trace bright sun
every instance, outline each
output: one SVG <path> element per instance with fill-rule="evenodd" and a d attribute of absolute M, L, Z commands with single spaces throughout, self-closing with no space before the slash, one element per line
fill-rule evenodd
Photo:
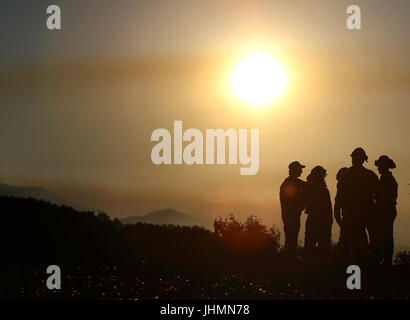
<path fill-rule="evenodd" d="M 286 83 L 286 75 L 283 67 L 271 56 L 261 53 L 253 53 L 247 57 L 236 66 L 232 74 L 230 84 L 232 90 L 242 100 L 254 106 L 259 107 L 264 105 L 278 97 L 285 87 Z"/>

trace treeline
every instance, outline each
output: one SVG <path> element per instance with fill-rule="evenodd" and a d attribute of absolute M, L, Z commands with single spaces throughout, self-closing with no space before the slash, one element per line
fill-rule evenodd
<path fill-rule="evenodd" d="M 215 232 L 199 227 L 183 227 L 171 225 L 154 225 L 139 223 L 132 225 L 124 225 L 117 219 L 112 220 L 108 215 L 102 212 L 79 212 L 69 207 L 55 205 L 48 202 L 31 199 L 0 197 L 1 222 L 0 243 L 2 266 L 30 266 L 55 264 L 75 266 L 88 266 L 106 264 L 116 264 L 136 270 L 141 269 L 145 272 L 172 272 L 181 271 L 205 274 L 224 272 L 260 272 L 264 265 L 268 266 L 278 255 L 280 247 L 278 230 L 273 227 L 269 229 L 256 217 L 251 216 L 243 224 L 232 215 L 225 219 L 217 219 L 214 224 Z"/>
<path fill-rule="evenodd" d="M 55 205 L 48 202 L 39 200 L 8 197 L 0 197 L 0 219 L 1 223 L 0 244 L 2 264 L 11 265 L 17 265 L 56 264 L 60 263 L 77 265 L 97 263 L 110 260 L 114 261 L 121 258 L 117 248 L 126 245 L 124 239 L 119 232 L 121 225 L 118 220 L 111 221 L 107 215 L 103 213 L 94 214 L 93 212 L 78 212 L 69 207 Z"/>
<path fill-rule="evenodd" d="M 54 264 L 73 267 L 87 267 L 109 265 L 120 265 L 122 269 L 145 274 L 143 275 L 158 274 L 193 273 L 198 276 L 205 276 L 219 274 L 241 274 L 282 277 L 292 272 L 292 277 L 299 273 L 301 277 L 306 276 L 306 267 L 300 269 L 297 264 L 289 264 L 286 260 L 281 258 L 280 233 L 275 226 L 268 228 L 256 216 L 250 216 L 243 223 L 233 215 L 215 220 L 213 231 L 198 227 L 183 227 L 172 225 L 156 225 L 140 223 L 124 225 L 117 219 L 112 219 L 104 212 L 80 212 L 65 206 L 59 206 L 40 200 L 6 197 L 0 197 L 0 244 L 1 260 L 0 267 L 34 267 Z M 408 270 L 410 264 L 409 253 L 401 252 L 395 257 L 399 268 Z M 333 267 L 340 268 L 339 263 L 335 259 Z"/>
<path fill-rule="evenodd" d="M 335 259 L 328 265 L 319 260 L 316 266 L 296 261 L 291 264 L 285 255 L 281 255 L 280 234 L 276 227 L 267 228 L 255 215 L 241 222 L 233 215 L 215 220 L 213 231 L 198 227 L 183 227 L 171 225 L 155 225 L 139 223 L 132 225 L 126 225 L 102 212 L 79 212 L 71 208 L 33 199 L 0 197 L 0 293 L 8 297 L 22 295 L 16 288 L 43 288 L 43 295 L 50 294 L 43 284 L 46 267 L 56 263 L 64 272 L 64 280 L 73 291 L 69 291 L 69 297 L 79 290 L 97 297 L 111 289 L 110 297 L 118 297 L 118 293 L 131 297 L 139 296 L 156 297 L 161 290 L 161 296 L 174 297 L 202 297 L 206 290 L 208 296 L 224 298 L 227 290 L 239 297 L 253 297 L 266 291 L 281 298 L 283 291 L 292 289 L 292 294 L 298 295 L 352 298 L 352 294 L 346 291 L 346 265 Z M 408 280 L 410 272 L 410 252 L 397 254 L 393 272 L 384 274 L 381 270 L 367 270 L 363 279 L 364 293 L 368 296 L 408 298 Z M 169 292 L 170 285 L 178 287 L 178 292 Z M 260 286 L 255 289 L 252 284 L 259 280 Z M 34 291 L 26 294 L 38 297 L 38 293 Z"/>

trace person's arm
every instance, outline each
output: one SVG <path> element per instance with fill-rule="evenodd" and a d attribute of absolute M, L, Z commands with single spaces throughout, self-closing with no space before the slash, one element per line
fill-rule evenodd
<path fill-rule="evenodd" d="M 336 196 L 335 200 L 334 209 L 334 218 L 339 226 L 343 226 L 342 225 L 341 207 L 340 204 Z"/>
<path fill-rule="evenodd" d="M 282 183 L 280 187 L 280 196 L 279 194 L 280 199 L 281 213 L 282 220 L 284 221 L 284 220 L 286 209 L 285 201 L 284 190 L 285 183 Z"/>
<path fill-rule="evenodd" d="M 373 204 L 375 205 L 376 203 L 380 201 L 381 197 L 380 188 L 380 182 L 378 177 L 375 173 L 371 171 L 372 175 L 373 194 L 374 194 Z"/>
<path fill-rule="evenodd" d="M 308 211 L 307 213 L 308 197 L 308 192 L 307 183 L 303 181 L 302 183 L 301 190 L 301 203 L 302 211 L 304 210 L 307 215 Z"/>
<path fill-rule="evenodd" d="M 340 197 L 340 183 L 338 183 L 337 188 L 337 190 L 334 205 L 334 210 L 333 215 L 334 213 L 334 218 L 339 226 L 341 227 L 342 225 L 342 213 Z"/>
<path fill-rule="evenodd" d="M 280 203 L 282 204 L 284 200 L 284 196 L 283 191 L 284 187 L 284 183 L 282 183 L 280 187 L 280 194 L 279 192 Z"/>
<path fill-rule="evenodd" d="M 398 193 L 398 186 L 397 181 L 393 178 L 394 183 L 393 188 L 394 192 L 393 190 L 394 203 L 396 204 L 397 203 Z"/>
<path fill-rule="evenodd" d="M 331 198 L 330 193 L 328 189 L 326 189 L 327 193 L 327 198 L 328 208 L 327 208 L 329 216 L 330 216 L 332 221 L 333 221 L 333 211 Z"/>
<path fill-rule="evenodd" d="M 383 196 L 383 199 L 387 202 L 383 205 L 391 206 L 392 205 L 396 205 L 397 201 L 398 193 L 398 186 L 396 181 L 393 177 L 385 182 L 384 191 L 385 189 L 387 194 Z"/>

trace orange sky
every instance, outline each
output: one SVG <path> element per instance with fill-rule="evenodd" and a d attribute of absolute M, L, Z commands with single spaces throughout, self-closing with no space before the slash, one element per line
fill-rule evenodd
<path fill-rule="evenodd" d="M 374 161 L 380 154 L 389 154 L 397 164 L 394 174 L 399 184 L 399 214 L 396 225 L 399 243 L 410 245 L 410 202 L 408 194 L 410 151 L 407 147 L 410 94 L 410 77 L 408 21 L 402 14 L 409 7 L 408 2 L 399 2 L 393 9 L 378 1 L 363 1 L 364 29 L 353 34 L 344 27 L 345 3 L 331 4 L 320 2 L 308 5 L 304 2 L 280 3 L 275 7 L 272 2 L 258 1 L 248 7 L 247 2 L 209 2 L 208 6 L 191 4 L 181 1 L 161 7 L 144 2 L 134 11 L 124 7 L 137 5 L 132 1 L 123 1 L 121 6 L 100 2 L 99 12 L 91 1 L 81 12 L 76 6 L 66 5 L 67 15 L 61 35 L 46 34 L 40 26 L 30 26 L 36 40 L 27 51 L 23 44 L 28 35 L 24 25 L 16 33 L 15 40 L 4 34 L 0 35 L 7 48 L 2 61 L 14 61 L 1 69 L 0 145 L 4 151 L 0 160 L 1 182 L 41 185 L 89 208 L 102 209 L 117 217 L 145 213 L 150 210 L 171 207 L 194 216 L 209 218 L 233 212 L 242 218 L 251 213 L 261 216 L 266 222 L 281 225 L 278 204 L 279 185 L 286 176 L 288 163 L 296 159 L 307 165 L 303 178 L 316 165 L 323 165 L 328 171 L 328 184 L 333 198 L 335 194 L 335 175 L 339 168 L 351 164 L 349 155 L 356 146 L 364 147 L 370 158 L 368 167 L 375 171 Z M 158 128 L 172 129 L 174 120 L 182 120 L 185 128 L 237 128 L 260 128 L 260 170 L 256 176 L 239 176 L 239 166 L 154 166 L 150 159 L 152 131 Z M 233 98 L 228 89 L 228 75 L 237 60 L 255 43 L 277 57 L 289 72 L 289 86 L 280 98 L 258 112 Z M 89 43 L 81 34 L 88 27 Z M 113 23 L 106 23 L 108 10 Z M 100 30 L 107 25 L 105 38 Z"/>

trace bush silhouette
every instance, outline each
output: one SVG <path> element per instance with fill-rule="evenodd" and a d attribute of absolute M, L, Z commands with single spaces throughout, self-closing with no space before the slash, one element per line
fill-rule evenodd
<path fill-rule="evenodd" d="M 410 265 L 410 251 L 399 251 L 396 255 L 394 262 L 398 265 Z"/>
<path fill-rule="evenodd" d="M 274 254 L 278 254 L 280 247 L 280 233 L 274 225 L 270 229 L 262 223 L 261 219 L 253 215 L 249 216 L 244 223 L 240 222 L 232 213 L 227 218 L 223 219 L 220 217 L 214 221 L 214 233 L 219 244 L 223 247 L 234 252 L 253 253 L 262 253 L 270 252 Z"/>

